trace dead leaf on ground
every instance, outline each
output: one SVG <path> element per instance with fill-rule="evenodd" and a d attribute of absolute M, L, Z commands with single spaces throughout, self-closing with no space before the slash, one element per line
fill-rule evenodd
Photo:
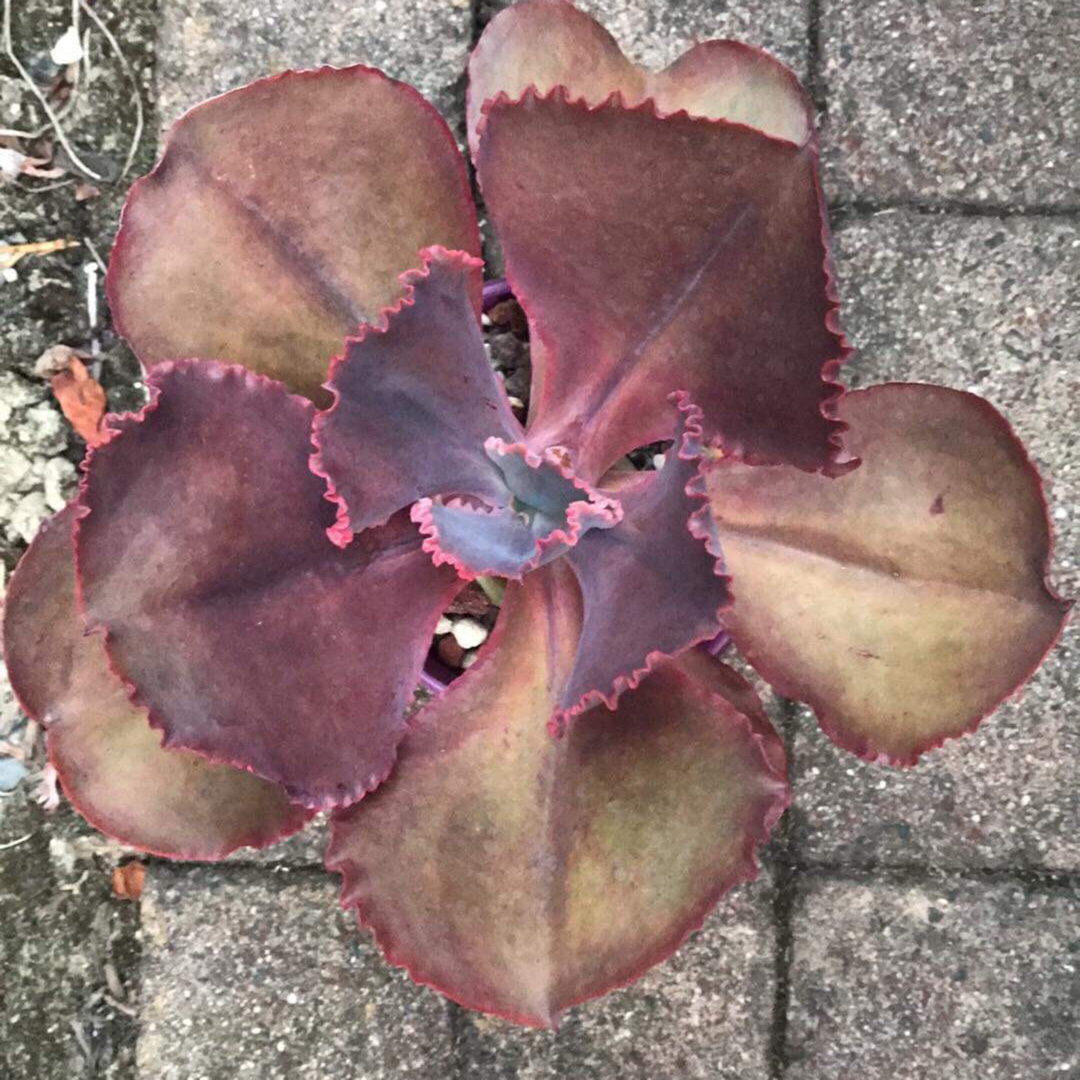
<path fill-rule="evenodd" d="M 104 390 L 90 374 L 83 362 L 74 351 L 63 346 L 57 346 L 52 350 L 48 350 L 38 362 L 39 370 L 48 354 L 66 349 L 66 365 L 50 377 L 51 388 L 64 415 L 78 435 L 90 446 L 96 445 L 101 439 L 101 424 L 106 408 L 106 396 Z"/>
<path fill-rule="evenodd" d="M 117 899 L 137 901 L 141 896 L 145 875 L 145 866 L 142 862 L 134 861 L 113 868 L 111 882 L 113 894 Z"/>

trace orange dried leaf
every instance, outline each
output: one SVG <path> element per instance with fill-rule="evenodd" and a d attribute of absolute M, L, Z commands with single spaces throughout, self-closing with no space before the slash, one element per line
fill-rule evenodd
<path fill-rule="evenodd" d="M 145 875 L 145 866 L 142 862 L 134 861 L 113 868 L 111 884 L 114 896 L 119 899 L 137 901 L 141 896 Z"/>
<path fill-rule="evenodd" d="M 52 377 L 50 381 L 53 393 L 57 400 L 64 415 L 79 436 L 90 445 L 94 445 L 100 440 L 102 419 L 106 409 L 106 396 L 104 391 L 77 356 L 72 355 L 68 358 L 67 367 Z"/>

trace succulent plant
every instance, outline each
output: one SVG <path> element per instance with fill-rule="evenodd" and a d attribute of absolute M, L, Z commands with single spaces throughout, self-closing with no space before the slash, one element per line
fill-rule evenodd
<path fill-rule="evenodd" d="M 1045 584 L 1051 537 L 1038 475 L 1000 414 L 970 393 L 895 383 L 846 394 L 835 376 L 850 351 L 839 329 L 812 107 L 792 73 L 762 52 L 726 40 L 701 43 L 659 74 L 633 66 L 606 32 L 563 0 L 521 0 L 491 22 L 470 60 L 467 135 L 485 205 L 505 256 L 506 284 L 528 317 L 533 382 L 523 424 L 485 353 L 479 230 L 464 161 L 445 123 L 413 90 L 367 67 L 283 73 L 200 105 L 175 123 L 158 166 L 131 190 L 107 281 L 114 321 L 144 365 L 150 401 L 138 414 L 108 417 L 75 501 L 43 527 L 10 583 L 5 656 L 19 701 L 46 726 L 49 752 L 69 799 L 92 824 L 131 845 L 177 858 L 214 859 L 295 833 L 317 809 L 333 811 L 327 865 L 343 877 L 342 900 L 376 936 L 389 960 L 463 1004 L 530 1024 L 552 1024 L 566 1007 L 630 981 L 677 946 L 730 887 L 756 875 L 755 852 L 788 803 L 784 748 L 749 682 L 700 646 L 725 634 L 780 693 L 810 703 L 830 738 L 866 759 L 907 765 L 943 740 L 970 730 L 1030 675 L 1057 637 L 1068 607 Z M 468 581 L 506 579 L 499 620 L 477 663 L 407 719 L 439 618 Z M 666 444 L 654 469 L 629 468 L 627 454 Z"/>

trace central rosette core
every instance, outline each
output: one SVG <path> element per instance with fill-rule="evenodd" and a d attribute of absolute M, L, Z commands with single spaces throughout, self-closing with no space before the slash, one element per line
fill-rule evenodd
<path fill-rule="evenodd" d="M 483 446 L 505 496 L 496 501 L 484 501 L 468 496 L 425 498 L 413 505 L 412 517 L 424 535 L 424 547 L 437 565 L 452 564 L 463 577 L 498 576 L 519 579 L 526 573 L 566 553 L 590 529 L 608 529 L 622 521 L 622 508 L 618 501 L 600 493 L 574 475 L 568 452 L 560 447 L 551 447 L 538 454 L 519 443 L 510 443 L 493 436 Z"/>

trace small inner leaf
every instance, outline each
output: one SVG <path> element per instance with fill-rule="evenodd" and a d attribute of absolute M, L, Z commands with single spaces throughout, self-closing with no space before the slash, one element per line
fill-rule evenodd
<path fill-rule="evenodd" d="M 437 565 L 450 564 L 465 578 L 492 575 L 520 579 L 525 573 L 566 553 L 591 529 L 612 529 L 623 517 L 619 502 L 594 490 L 574 476 L 567 454 L 560 448 L 550 448 L 541 455 L 533 453 L 520 444 L 509 444 L 494 436 L 485 441 L 484 450 L 502 478 L 506 493 L 500 505 L 484 506 L 476 500 L 452 499 L 420 499 L 411 514 L 425 536 L 424 549 L 430 553 Z"/>

